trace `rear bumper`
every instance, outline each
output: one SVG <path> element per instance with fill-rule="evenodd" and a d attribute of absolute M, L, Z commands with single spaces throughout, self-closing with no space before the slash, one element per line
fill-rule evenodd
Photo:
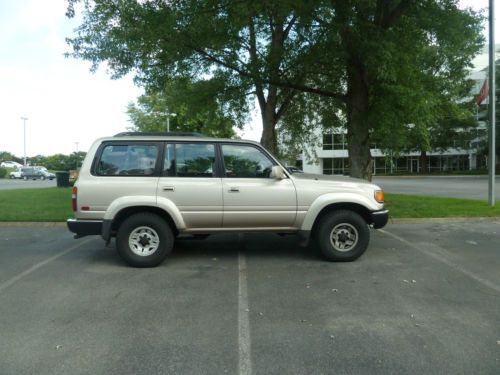
<path fill-rule="evenodd" d="M 389 216 L 389 210 L 385 209 L 387 210 L 375 211 L 370 213 L 372 222 L 373 228 L 378 229 L 383 227 L 387 224 Z"/>
<path fill-rule="evenodd" d="M 67 222 L 68 229 L 75 234 L 75 238 L 77 238 L 89 235 L 101 235 L 102 231 L 103 221 L 99 220 L 88 220 L 68 219 Z"/>

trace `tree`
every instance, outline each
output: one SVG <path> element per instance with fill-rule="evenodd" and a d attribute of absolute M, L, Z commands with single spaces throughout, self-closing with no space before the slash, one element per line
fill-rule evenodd
<path fill-rule="evenodd" d="M 222 83 L 212 80 L 194 82 L 184 79 L 179 79 L 167 83 L 165 90 L 158 92 L 151 88 L 148 94 L 143 95 L 138 98 L 137 103 L 129 103 L 127 112 L 133 125 L 132 130 L 145 131 L 166 131 L 167 117 L 170 116 L 170 131 L 192 131 L 201 133 L 208 136 L 223 137 L 231 138 L 235 135 L 233 128 L 241 126 L 245 117 L 237 118 L 239 113 L 231 115 L 223 98 L 220 97 Z M 175 113 L 176 117 L 171 117 L 170 113 Z"/>
<path fill-rule="evenodd" d="M 482 44 L 480 16 L 470 10 L 459 10 L 455 0 L 312 0 L 305 2 L 286 0 L 264 1 L 177 0 L 170 2 L 138 2 L 130 0 L 81 0 L 84 4 L 83 24 L 78 28 L 76 37 L 68 40 L 73 47 L 73 56 L 92 61 L 94 68 L 100 63 L 106 61 L 116 77 L 135 69 L 138 82 L 160 87 L 173 76 L 200 80 L 218 78 L 224 82 L 224 90 L 235 98 L 245 98 L 241 111 L 249 110 L 253 96 L 257 98 L 263 123 L 262 144 L 275 153 L 277 142 L 276 128 L 288 134 L 288 141 L 300 139 L 300 131 L 310 129 L 311 124 L 324 123 L 324 117 L 335 117 L 347 127 L 351 176 L 371 179 L 372 159 L 370 154 L 371 134 L 400 132 L 404 124 L 434 122 L 429 114 L 446 97 L 453 97 L 456 90 L 451 83 L 464 81 L 472 58 Z M 312 95 L 323 96 L 332 116 L 321 110 L 307 114 L 314 119 L 304 126 L 306 112 L 297 108 L 315 108 Z M 69 0 L 69 16 L 74 14 L 73 5 L 79 0 Z M 424 63 L 432 60 L 439 69 L 435 71 Z M 293 119 L 286 113 L 294 107 L 297 117 Z M 449 83 L 444 90 L 435 90 L 443 82 Z M 289 121 L 278 123 L 287 117 Z"/>
<path fill-rule="evenodd" d="M 23 164 L 23 159 L 18 157 L 13 154 L 9 152 L 4 151 L 0 151 L 0 160 L 1 162 L 6 161 L 13 161 Z"/>
<path fill-rule="evenodd" d="M 389 139 L 397 140 L 397 136 L 406 133 L 406 124 L 435 124 L 439 114 L 434 111 L 443 103 L 456 100 L 464 85 L 473 56 L 478 52 L 482 44 L 481 29 L 481 18 L 470 10 L 459 10 L 455 0 L 371 0 L 365 1 L 343 0 L 319 1 L 315 18 L 319 26 L 329 32 L 322 41 L 324 51 L 337 51 L 333 65 L 322 58 L 308 68 L 328 74 L 333 69 L 340 69 L 344 74 L 344 79 L 332 81 L 321 79 L 312 82 L 312 88 L 321 88 L 321 95 L 341 97 L 344 104 L 351 171 L 353 176 L 371 179 L 372 163 L 370 148 L 372 134 L 388 133 Z"/>
<path fill-rule="evenodd" d="M 294 87 L 280 87 L 282 81 L 298 83 L 304 80 L 301 57 L 309 52 L 309 44 L 303 33 L 296 33 L 299 11 L 307 15 L 307 7 L 289 0 L 278 0 L 270 2 L 264 0 L 254 1 L 179 0 L 170 2 L 142 2 L 130 0 L 81 0 L 84 5 L 83 23 L 77 30 L 76 37 L 67 40 L 73 47 L 72 56 L 92 61 L 94 69 L 102 62 L 106 61 L 116 78 L 133 70 L 137 72 L 137 81 L 161 89 L 170 78 L 186 78 L 196 81 L 215 78 L 224 83 L 223 92 L 240 103 L 239 111 L 248 113 L 254 99 L 257 98 L 263 125 L 262 144 L 272 152 L 276 151 L 276 126 L 299 92 Z M 80 0 L 69 0 L 68 16 L 74 16 L 74 5 Z"/>

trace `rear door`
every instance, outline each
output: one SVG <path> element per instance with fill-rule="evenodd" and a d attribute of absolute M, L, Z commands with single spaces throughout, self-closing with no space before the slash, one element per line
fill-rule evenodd
<path fill-rule="evenodd" d="M 217 177 L 218 171 L 216 160 L 216 144 L 204 142 L 173 142 L 165 144 L 163 170 L 158 185 L 157 196 L 166 198 L 173 202 L 180 211 L 188 229 L 220 228 L 222 224 L 222 185 L 221 178 Z"/>

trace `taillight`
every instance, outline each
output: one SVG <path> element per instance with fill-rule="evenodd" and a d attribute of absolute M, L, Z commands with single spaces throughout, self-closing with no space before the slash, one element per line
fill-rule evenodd
<path fill-rule="evenodd" d="M 77 210 L 77 187 L 73 187 L 72 190 L 72 208 L 73 212 L 76 212 Z"/>

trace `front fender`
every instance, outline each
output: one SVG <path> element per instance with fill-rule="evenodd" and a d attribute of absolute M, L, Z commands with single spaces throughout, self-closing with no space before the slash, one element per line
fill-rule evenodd
<path fill-rule="evenodd" d="M 303 221 L 301 226 L 301 230 L 310 231 L 318 215 L 324 208 L 332 204 L 341 203 L 348 203 L 361 205 L 370 211 L 375 211 L 383 209 L 383 204 L 377 203 L 373 200 L 360 194 L 349 193 L 345 193 L 328 193 L 320 196 L 311 204 Z"/>

